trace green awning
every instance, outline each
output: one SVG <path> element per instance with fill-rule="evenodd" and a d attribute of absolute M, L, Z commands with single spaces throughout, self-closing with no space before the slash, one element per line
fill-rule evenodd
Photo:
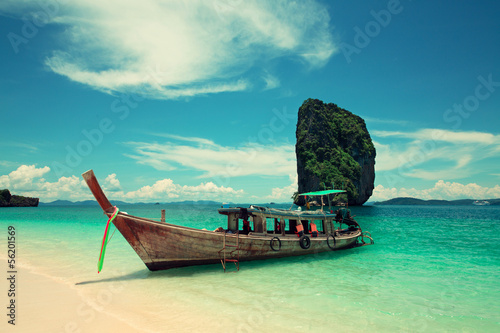
<path fill-rule="evenodd" d="M 326 195 L 336 193 L 344 193 L 347 191 L 343 190 L 325 190 L 321 191 L 311 192 L 299 194 L 301 196 L 309 196 L 322 195 Z"/>

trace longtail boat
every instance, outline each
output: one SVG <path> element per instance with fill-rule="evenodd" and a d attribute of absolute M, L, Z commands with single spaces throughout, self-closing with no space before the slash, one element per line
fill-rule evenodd
<path fill-rule="evenodd" d="M 227 262 L 233 262 L 239 270 L 239 261 L 246 261 L 297 256 L 373 244 L 373 240 L 368 232 L 364 232 L 345 207 L 334 212 L 321 210 L 309 211 L 290 210 L 253 206 L 246 208 L 238 207 L 232 208 L 225 205 L 217 211 L 227 217 L 227 229 L 220 228 L 219 232 L 187 227 L 130 215 L 121 211 L 117 213 L 112 222 L 142 260 L 149 270 L 154 271 L 187 266 L 222 263 L 225 272 Z M 82 175 L 95 198 L 106 215 L 111 218 L 115 210 L 103 192 L 92 170 L 89 170 Z M 334 194 L 346 192 L 341 190 L 303 193 L 307 196 Z"/>

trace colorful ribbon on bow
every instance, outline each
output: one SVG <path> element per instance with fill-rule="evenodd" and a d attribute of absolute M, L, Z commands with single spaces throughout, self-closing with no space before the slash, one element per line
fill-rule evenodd
<path fill-rule="evenodd" d="M 116 206 L 115 209 L 113 213 L 109 219 L 108 219 L 103 238 L 101 250 L 98 263 L 98 274 L 102 270 L 104 259 L 106 248 L 108 241 L 107 235 L 108 235 L 109 226 L 110 222 L 112 222 L 118 214 L 119 210 Z"/>

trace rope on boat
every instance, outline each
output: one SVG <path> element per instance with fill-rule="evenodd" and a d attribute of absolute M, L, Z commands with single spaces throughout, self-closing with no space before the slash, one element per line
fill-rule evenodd
<path fill-rule="evenodd" d="M 112 234 L 111 235 L 108 241 L 108 245 L 109 244 L 114 234 L 117 229 L 116 226 L 115 227 Z"/>
<path fill-rule="evenodd" d="M 107 222 L 103 238 L 98 264 L 98 274 L 102 270 L 104 259 L 107 244 L 111 238 L 108 241 L 107 234 L 108 236 L 109 225 L 116 217 L 119 211 L 119 210 L 115 205 L 113 214 L 110 217 Z"/>
<path fill-rule="evenodd" d="M 112 239 L 114 234 L 117 229 L 116 226 L 115 226 L 113 231 L 107 242 L 107 244 L 109 244 L 111 240 Z M 104 215 L 106 215 L 105 213 Z"/>

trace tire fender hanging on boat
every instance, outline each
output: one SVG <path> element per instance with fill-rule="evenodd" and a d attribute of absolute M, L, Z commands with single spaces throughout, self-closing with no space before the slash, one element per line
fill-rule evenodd
<path fill-rule="evenodd" d="M 279 251 L 281 248 L 281 240 L 277 237 L 273 237 L 270 242 L 270 246 L 273 251 Z M 278 243 L 278 247 L 276 250 L 273 245 L 273 244 L 276 239 Z"/>
<path fill-rule="evenodd" d="M 299 239 L 299 243 L 301 248 L 304 249 L 309 249 L 311 244 L 311 241 L 309 237 L 305 235 L 302 235 Z"/>
<path fill-rule="evenodd" d="M 335 250 L 336 244 L 336 240 L 334 234 L 328 234 L 326 241 L 328 246 L 331 250 Z M 331 244 L 330 238 L 331 237 L 333 241 L 332 242 Z M 332 245 L 333 242 L 333 247 Z"/>

